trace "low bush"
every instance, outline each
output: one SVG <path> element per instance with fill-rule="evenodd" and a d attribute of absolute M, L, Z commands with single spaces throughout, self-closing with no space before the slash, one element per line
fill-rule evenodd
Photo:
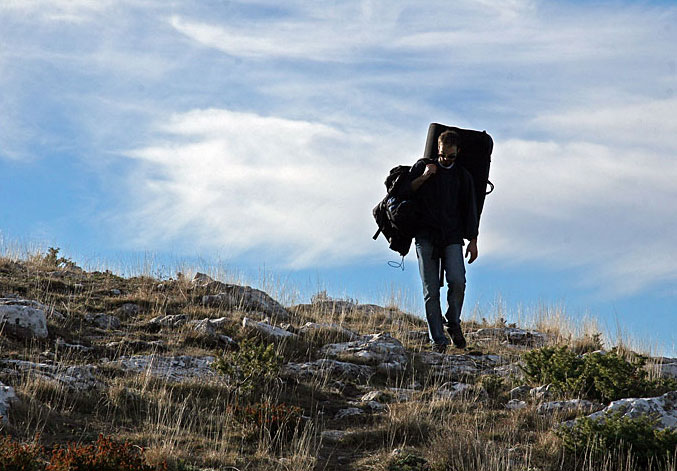
<path fill-rule="evenodd" d="M 537 384 L 551 384 L 554 389 L 563 395 L 580 397 L 607 402 L 623 398 L 656 396 L 677 389 L 677 382 L 673 379 L 661 378 L 650 380 L 647 373 L 643 368 L 645 359 L 637 355 L 632 361 L 628 361 L 613 350 L 608 353 L 593 353 L 582 356 L 564 347 L 544 347 L 524 354 L 524 365 L 522 369 L 530 381 Z"/>
<path fill-rule="evenodd" d="M 633 468 L 638 467 L 645 469 L 654 465 L 660 466 L 675 461 L 677 450 L 677 430 L 664 429 L 660 430 L 655 429 L 656 421 L 647 416 L 631 418 L 617 414 L 598 420 L 585 417 L 578 419 L 572 427 L 562 426 L 558 429 L 557 434 L 563 441 L 565 448 L 577 456 L 587 456 L 591 459 L 601 464 L 611 454 L 626 455 L 633 463 Z"/>
<path fill-rule="evenodd" d="M 5 436 L 0 439 L 0 470 L 33 471 L 39 471 L 44 470 L 44 449 L 35 443 L 29 444 L 23 444 L 15 442 L 9 437 Z"/>
<path fill-rule="evenodd" d="M 168 470 L 165 461 L 158 466 L 150 466 L 146 464 L 143 455 L 143 450 L 126 442 L 120 443 L 100 435 L 96 444 L 86 445 L 71 444 L 57 447 L 51 452 L 51 457 L 47 457 L 44 448 L 35 443 L 29 444 L 18 443 L 9 437 L 3 437 L 0 441 L 0 470 L 23 471 L 151 471 Z"/>
<path fill-rule="evenodd" d="M 100 435 L 96 444 L 88 445 L 69 444 L 55 449 L 49 463 L 45 469 L 47 471 L 142 471 L 167 470 L 166 462 L 157 467 L 147 465 L 142 454 L 143 450 L 126 442 L 120 443 Z"/>
<path fill-rule="evenodd" d="M 282 359 L 277 354 L 273 344 L 265 345 L 250 339 L 245 339 L 241 344 L 238 351 L 227 353 L 217 358 L 212 365 L 215 370 L 229 377 L 232 381 L 232 389 L 246 399 L 255 392 L 266 390 L 270 384 L 278 379 L 280 369 L 282 365 Z"/>
<path fill-rule="evenodd" d="M 426 459 L 414 453 L 403 452 L 394 457 L 389 463 L 388 467 L 388 471 L 429 471 L 431 468 Z"/>

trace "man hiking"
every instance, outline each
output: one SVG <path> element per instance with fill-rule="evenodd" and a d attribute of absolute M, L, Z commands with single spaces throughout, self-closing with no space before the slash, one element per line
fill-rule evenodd
<path fill-rule="evenodd" d="M 420 212 L 420 223 L 415 236 L 415 243 L 422 283 L 429 334 L 434 344 L 434 350 L 441 353 L 446 350 L 450 342 L 444 331 L 445 326 L 456 348 L 466 348 L 466 343 L 460 322 L 466 282 L 463 252 L 464 238 L 469 241 L 465 255 L 469 257 L 468 263 L 472 263 L 477 257 L 478 218 L 473 179 L 469 172 L 455 162 L 459 151 L 459 135 L 454 131 L 448 130 L 439 135 L 438 142 L 438 156 L 436 160 L 420 159 L 410 170 L 411 187 Z M 440 298 L 441 275 L 440 264 L 445 274 L 448 287 L 446 321 L 442 317 Z"/>

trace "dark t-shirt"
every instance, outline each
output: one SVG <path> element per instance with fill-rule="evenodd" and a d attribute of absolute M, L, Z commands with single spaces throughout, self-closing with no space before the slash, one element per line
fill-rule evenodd
<path fill-rule="evenodd" d="M 417 203 L 420 214 L 420 227 L 418 234 L 430 239 L 434 245 L 442 247 L 452 244 L 462 244 L 464 238 L 469 240 L 478 236 L 478 221 L 473 180 L 469 172 L 458 164 L 454 164 L 450 169 L 444 169 L 438 162 L 434 162 L 438 170 L 414 192 L 414 199 Z M 410 173 L 411 181 L 423 174 L 427 163 L 433 163 L 429 160 L 421 159 L 412 166 Z"/>

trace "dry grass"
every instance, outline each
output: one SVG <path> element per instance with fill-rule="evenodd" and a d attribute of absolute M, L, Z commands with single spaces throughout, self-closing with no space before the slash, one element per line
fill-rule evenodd
<path fill-rule="evenodd" d="M 393 449 L 406 449 L 427 460 L 432 470 L 553 470 L 595 469 L 591 458 L 567 456 L 551 428 L 567 416 L 537 414 L 535 403 L 520 411 L 505 410 L 509 388 L 518 384 L 514 377 L 493 383 L 494 377 L 467 378 L 491 391 L 488 397 L 477 394 L 477 388 L 453 400 L 441 399 L 435 394 L 441 382 L 412 361 L 409 369 L 396 377 L 374 376 L 366 385 L 354 378 L 333 379 L 327 372 L 305 381 L 277 380 L 244 398 L 226 384 L 199 379 L 175 383 L 143 373 L 131 374 L 99 359 L 135 354 L 214 356 L 230 354 L 221 343 L 195 333 L 190 327 L 150 329 L 147 321 L 159 315 L 184 314 L 191 320 L 228 316 L 229 322 L 219 331 L 239 342 L 253 335 L 242 328 L 242 317 L 262 317 L 238 308 L 203 306 L 201 300 L 206 291 L 191 284 L 192 269 L 184 267 L 172 278 L 155 278 L 151 259 L 136 276 L 121 277 L 107 271 L 88 272 L 72 267 L 57 267 L 46 264 L 43 258 L 5 247 L 0 262 L 0 291 L 36 300 L 65 315 L 65 320 L 49 319 L 50 338 L 28 342 L 0 335 L 0 357 L 66 365 L 98 364 L 97 377 L 106 387 L 79 392 L 25 370 L 17 376 L 5 375 L 0 380 L 14 387 L 21 402 L 12 407 L 9 424 L 2 431 L 27 442 L 37 435 L 48 446 L 69 441 L 90 442 L 102 433 L 146 447 L 146 459 L 153 464 L 167 460 L 172 470 L 204 468 L 250 470 L 385 470 L 394 460 Z M 365 306 L 318 297 L 317 303 L 292 307 L 291 327 L 298 328 L 307 322 L 336 324 L 361 335 L 385 331 L 401 341 L 411 354 L 429 350 L 429 344 L 416 333 L 426 332 L 426 321 L 399 308 L 408 302 L 403 294 L 391 289 L 381 306 Z M 551 334 L 551 343 L 572 345 L 581 353 L 599 347 L 595 321 L 573 322 L 562 306 L 540 306 L 534 310 L 517 312 L 518 325 Z M 320 359 L 322 345 L 350 340 L 348 334 L 321 328 L 301 338 L 275 343 L 276 355 L 286 361 L 306 361 Z M 244 421 L 233 413 L 234 407 L 249 402 L 299 406 L 303 419 L 292 427 L 279 429 L 265 422 Z M 385 412 L 372 414 L 358 399 L 368 389 L 408 388 L 415 380 L 423 385 L 408 401 L 390 401 Z M 499 300 L 488 313 L 475 309 L 465 329 L 506 325 L 506 318 L 515 318 Z M 261 288 L 287 305 L 298 304 L 298 292 L 286 282 L 279 282 L 263 272 Z M 515 360 L 525 351 L 497 341 L 484 344 L 470 342 L 470 351 L 499 354 Z M 119 315 L 123 325 L 117 330 L 100 329 L 85 322 L 85 315 L 99 311 Z M 627 469 L 626 458 L 611 450 L 603 469 Z M 364 408 L 364 415 L 336 420 L 336 411 L 348 407 Z M 322 437 L 323 430 L 340 429 L 348 434 L 336 443 Z M 56 339 L 92 348 L 85 353 L 55 346 Z M 210 275 L 227 282 L 241 282 L 241 278 L 214 268 Z M 120 307 L 130 302 L 139 307 L 138 313 L 121 315 Z M 657 360 L 649 363 L 652 376 L 658 373 Z M 156 339 L 163 342 L 162 348 L 148 344 Z"/>

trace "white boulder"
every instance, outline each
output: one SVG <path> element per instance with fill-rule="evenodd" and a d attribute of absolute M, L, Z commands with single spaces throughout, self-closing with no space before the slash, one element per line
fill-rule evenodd
<path fill-rule="evenodd" d="M 242 322 L 243 328 L 251 328 L 255 330 L 261 334 L 269 338 L 276 339 L 280 339 L 293 338 L 298 336 L 293 333 L 275 326 L 268 324 L 268 323 L 256 321 L 245 317 Z"/>
<path fill-rule="evenodd" d="M 375 364 L 380 371 L 388 372 L 393 371 L 401 371 L 405 369 L 408 361 L 406 350 L 398 340 L 386 333 L 380 333 L 362 337 L 361 339 L 349 342 L 330 344 L 326 345 L 321 349 L 321 353 L 331 358 L 337 358 L 346 361 L 353 361 L 363 363 Z"/>
<path fill-rule="evenodd" d="M 0 298 L 0 331 L 5 332 L 10 332 L 14 335 L 25 338 L 29 338 L 33 337 L 44 338 L 48 336 L 45 306 L 35 302 L 27 300 L 10 298 Z"/>
<path fill-rule="evenodd" d="M 658 397 L 646 398 L 631 398 L 614 401 L 608 406 L 602 410 L 587 416 L 592 419 L 603 419 L 610 414 L 619 414 L 624 417 L 635 418 L 647 416 L 658 420 L 656 428 L 660 430 L 665 429 L 669 429 L 673 430 L 677 429 L 677 391 L 672 391 Z"/>

